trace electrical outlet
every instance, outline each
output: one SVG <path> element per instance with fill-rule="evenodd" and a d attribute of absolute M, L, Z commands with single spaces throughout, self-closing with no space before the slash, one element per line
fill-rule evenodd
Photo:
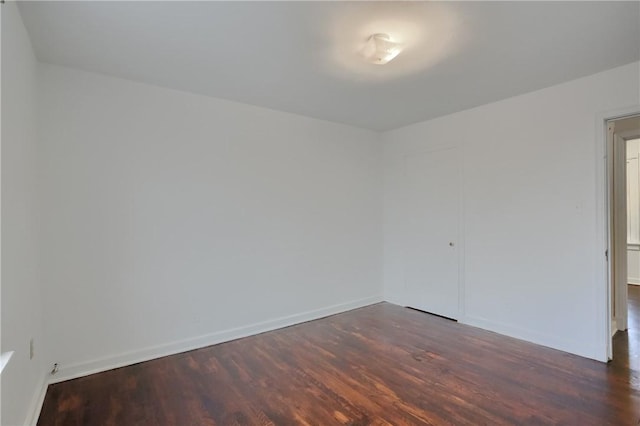
<path fill-rule="evenodd" d="M 34 340 L 32 337 L 30 340 L 30 359 L 33 359 L 34 357 Z"/>

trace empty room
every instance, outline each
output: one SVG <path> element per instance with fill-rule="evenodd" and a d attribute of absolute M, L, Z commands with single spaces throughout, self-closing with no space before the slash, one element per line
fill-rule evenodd
<path fill-rule="evenodd" d="M 640 425 L 640 293 L 638 289 L 638 143 L 640 136 L 640 1 L 465 2 L 413 1 L 5 1 L 1 1 L 1 139 L 0 426 L 135 425 L 630 425 Z"/>

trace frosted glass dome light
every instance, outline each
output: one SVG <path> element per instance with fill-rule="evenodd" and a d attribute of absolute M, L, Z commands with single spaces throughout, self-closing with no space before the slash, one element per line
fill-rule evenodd
<path fill-rule="evenodd" d="M 379 33 L 370 36 L 363 50 L 363 54 L 368 61 L 375 64 L 386 64 L 392 60 L 401 52 L 401 48 L 399 44 L 392 41 L 388 34 Z"/>

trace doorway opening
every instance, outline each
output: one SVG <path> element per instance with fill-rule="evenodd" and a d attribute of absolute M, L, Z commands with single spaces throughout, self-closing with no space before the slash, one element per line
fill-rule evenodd
<path fill-rule="evenodd" d="M 607 153 L 608 223 L 609 236 L 608 247 L 608 274 L 610 286 L 609 307 L 611 330 L 611 345 L 610 358 L 617 364 L 624 365 L 629 368 L 640 370 L 640 146 L 640 115 L 636 115 L 607 121 Z"/>

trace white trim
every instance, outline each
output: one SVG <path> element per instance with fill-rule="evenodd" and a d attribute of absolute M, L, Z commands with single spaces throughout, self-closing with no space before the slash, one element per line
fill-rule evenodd
<path fill-rule="evenodd" d="M 612 341 L 610 333 L 612 320 L 610 312 L 610 297 L 611 291 L 607 268 L 608 264 L 604 255 L 605 251 L 609 250 L 608 243 L 609 228 L 608 211 L 608 200 L 606 155 L 607 149 L 607 121 L 640 114 L 640 105 L 634 105 L 629 107 L 608 111 L 604 111 L 596 115 L 595 129 L 596 157 L 595 155 L 596 180 L 595 185 L 596 205 L 595 254 L 594 252 L 596 285 L 594 297 L 597 309 L 596 316 L 597 320 L 595 334 L 599 336 L 598 353 L 603 352 L 597 359 L 605 362 L 612 357 Z"/>
<path fill-rule="evenodd" d="M 36 426 L 45 397 L 48 385 L 105 371 L 221 343 L 286 327 L 386 301 L 401 306 L 405 305 L 396 297 L 384 297 L 380 295 L 375 295 L 366 298 L 262 322 L 196 337 L 125 353 L 65 367 L 55 376 L 48 375 L 44 377 L 33 398 L 25 425 Z M 598 348 L 594 347 L 590 353 L 577 353 L 574 348 L 581 342 L 575 342 L 576 346 L 571 347 L 565 339 L 559 339 L 555 336 L 534 332 L 530 330 L 474 316 L 462 316 L 457 322 L 497 333 L 510 337 L 603 362 L 607 361 L 606 357 L 600 357 Z"/>
<path fill-rule="evenodd" d="M 628 285 L 640 285 L 640 280 L 635 280 L 635 279 L 632 281 L 629 279 Z"/>
<path fill-rule="evenodd" d="M 47 389 L 49 384 L 46 373 L 36 388 L 27 412 L 27 416 L 23 424 L 26 425 L 36 426 L 43 404 Z"/>
<path fill-rule="evenodd" d="M 59 372 L 48 380 L 50 384 L 56 383 L 125 366 L 221 343 L 270 331 L 344 312 L 384 301 L 383 295 L 375 295 L 369 297 L 314 310 L 287 316 L 239 327 L 150 347 L 74 364 L 61 366 Z"/>
<path fill-rule="evenodd" d="M 632 140 L 639 139 L 640 137 L 640 129 L 634 129 L 629 131 L 617 133 L 619 137 L 625 141 L 626 142 Z"/>
<path fill-rule="evenodd" d="M 459 168 L 459 194 L 458 217 L 458 239 L 459 243 L 458 254 L 458 318 L 464 318 L 466 314 L 466 230 L 465 225 L 466 207 L 465 203 L 466 197 L 465 185 L 466 179 L 465 166 L 465 162 L 463 161 L 464 155 L 460 155 Z M 465 147 L 464 144 L 459 147 L 459 152 L 463 152 Z"/>
<path fill-rule="evenodd" d="M 1 354 L 0 355 L 0 375 L 4 369 L 13 355 L 14 351 L 9 351 Z"/>
<path fill-rule="evenodd" d="M 611 184 L 613 188 L 613 198 L 609 198 L 613 203 L 612 209 L 613 219 L 612 227 L 613 233 L 613 263 L 614 273 L 615 299 L 614 303 L 615 319 L 618 330 L 627 330 L 627 282 L 628 268 L 627 261 L 628 257 L 627 234 L 627 178 L 626 155 L 626 142 L 615 128 L 615 121 L 613 127 L 613 162 L 608 162 L 612 167 L 612 173 L 607 175 L 612 178 Z"/>
<path fill-rule="evenodd" d="M 572 341 L 552 335 L 537 332 L 509 324 L 473 316 L 466 316 L 458 320 L 459 323 L 479 328 L 497 333 L 520 340 L 576 355 L 586 358 L 593 359 L 598 361 L 607 362 L 606 358 L 601 357 L 597 347 L 590 348 L 589 352 L 576 351 L 577 347 L 581 346 L 584 342 L 578 340 Z"/>
<path fill-rule="evenodd" d="M 369 297 L 274 319 L 200 336 L 128 352 L 91 361 L 74 364 L 61 368 L 55 376 L 47 374 L 37 388 L 24 423 L 26 425 L 36 426 L 49 385 L 56 383 L 138 363 L 217 344 L 274 330 L 322 318 L 378 303 L 383 302 L 385 298 L 381 295 L 375 295 Z"/>
<path fill-rule="evenodd" d="M 384 302 L 385 302 L 397 305 L 404 307 L 406 307 L 406 304 L 404 303 L 405 297 L 404 298 L 402 294 L 387 292 L 385 293 Z"/>

